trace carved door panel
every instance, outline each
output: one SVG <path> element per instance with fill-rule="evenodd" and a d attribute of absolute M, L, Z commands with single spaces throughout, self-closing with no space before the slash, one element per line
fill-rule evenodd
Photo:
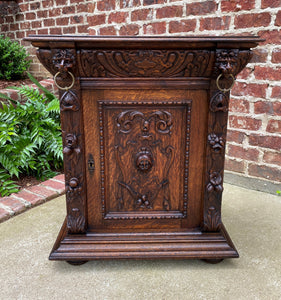
<path fill-rule="evenodd" d="M 187 123 L 190 117 L 191 101 L 181 101 L 173 103 L 163 102 L 158 104 L 147 101 L 145 107 L 141 101 L 127 103 L 107 101 L 99 101 L 99 107 L 103 146 L 103 157 L 104 171 L 108 176 L 103 184 L 102 191 L 102 197 L 105 201 L 105 208 L 102 215 L 106 219 L 150 219 L 162 217 L 183 218 L 187 215 L 185 208 L 187 199 L 184 195 L 184 177 L 178 170 L 186 170 L 189 158 L 184 156 L 189 138 L 189 127 Z"/>
<path fill-rule="evenodd" d="M 153 227 L 153 222 L 157 219 L 157 226 L 181 227 L 183 222 L 187 219 L 189 195 L 193 195 L 188 189 L 190 162 L 190 147 L 193 101 L 185 91 L 178 91 L 171 90 L 163 92 L 163 99 L 160 92 L 140 92 L 137 96 L 131 91 L 113 91 L 109 92 L 99 91 L 86 97 L 88 104 L 84 108 L 85 135 L 88 142 L 86 146 L 86 153 L 88 168 L 87 174 L 89 227 L 98 228 L 115 227 Z M 189 204 L 192 208 L 197 205 L 193 203 Z M 94 163 L 95 168 L 94 173 L 91 167 Z M 197 186 L 199 187 L 201 180 L 199 178 Z M 195 197 L 192 201 L 196 201 Z"/>

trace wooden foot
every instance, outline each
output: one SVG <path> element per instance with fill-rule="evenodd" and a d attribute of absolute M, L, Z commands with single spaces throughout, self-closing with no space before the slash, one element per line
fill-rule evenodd
<path fill-rule="evenodd" d="M 68 263 L 72 265 L 79 266 L 77 265 L 82 265 L 88 262 L 89 261 L 65 261 Z"/>
<path fill-rule="evenodd" d="M 219 263 L 223 261 L 223 259 L 201 259 L 207 263 L 211 264 L 215 264 Z"/>

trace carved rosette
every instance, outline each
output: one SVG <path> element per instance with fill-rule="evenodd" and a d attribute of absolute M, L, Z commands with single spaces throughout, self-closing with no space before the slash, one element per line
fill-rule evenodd
<path fill-rule="evenodd" d="M 209 100 L 208 132 L 206 139 L 207 144 L 206 149 L 207 155 L 205 179 L 204 212 L 202 226 L 203 230 L 208 231 L 219 231 L 221 226 L 221 201 L 223 189 L 223 178 L 224 162 L 226 133 L 227 129 L 225 124 L 227 124 L 229 99 L 229 92 L 219 90 L 217 83 L 217 77 L 220 76 L 219 85 L 222 89 L 227 89 L 231 84 L 232 80 L 231 75 L 235 78 L 238 73 L 243 69 L 251 57 L 251 52 L 248 50 L 228 49 L 217 49 L 215 55 L 216 60 L 214 64 L 213 75 L 211 82 Z"/>

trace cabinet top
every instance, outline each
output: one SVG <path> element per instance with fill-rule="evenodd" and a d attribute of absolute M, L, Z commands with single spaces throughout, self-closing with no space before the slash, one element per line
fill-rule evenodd
<path fill-rule="evenodd" d="M 30 41 L 33 46 L 41 48 L 119 48 L 157 49 L 196 48 L 203 48 L 207 49 L 216 48 L 226 48 L 247 49 L 255 47 L 264 40 L 256 36 L 187 36 L 169 36 L 171 37 L 163 36 L 95 36 L 61 35 L 31 35 L 23 40 Z"/>

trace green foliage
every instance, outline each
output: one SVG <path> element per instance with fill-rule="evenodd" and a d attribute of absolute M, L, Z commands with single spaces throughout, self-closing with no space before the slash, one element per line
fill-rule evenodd
<path fill-rule="evenodd" d="M 61 168 L 63 161 L 61 132 L 59 110 L 59 100 L 52 94 L 38 83 L 36 79 L 29 75 L 32 80 L 44 93 L 40 94 L 39 90 L 28 86 L 14 87 L 13 89 L 26 98 L 26 102 L 23 104 L 10 99 L 7 104 L 2 103 L 2 109 L 0 109 L 0 191 L 1 196 L 14 192 L 15 187 L 10 179 L 14 176 L 18 177 L 21 173 L 35 176 L 39 179 L 44 179 L 52 177 L 57 173 L 52 170 Z M 0 98 L 4 97 L 0 92 Z M 5 188 L 8 184 L 9 188 Z"/>
<path fill-rule="evenodd" d="M 281 191 L 279 190 L 277 190 L 276 193 L 279 197 L 281 195 Z"/>
<path fill-rule="evenodd" d="M 24 47 L 20 46 L 17 41 L 12 41 L 8 38 L 4 38 L 4 37 L 0 35 L 0 79 L 12 80 L 19 79 L 23 78 L 25 72 L 30 65 L 31 60 L 27 60 L 28 55 Z"/>
<path fill-rule="evenodd" d="M 5 170 L 1 169 L 0 170 L 0 195 L 4 197 L 10 195 L 10 194 L 18 191 L 18 186 L 13 182 L 15 181 L 10 180 L 10 176 Z"/>

